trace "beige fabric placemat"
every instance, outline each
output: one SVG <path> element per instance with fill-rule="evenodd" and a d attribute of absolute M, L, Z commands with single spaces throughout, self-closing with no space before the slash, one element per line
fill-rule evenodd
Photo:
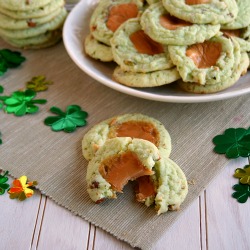
<path fill-rule="evenodd" d="M 2 134 L 3 143 L 0 147 L 0 168 L 10 171 L 10 174 L 16 177 L 27 175 L 30 180 L 38 180 L 38 188 L 57 203 L 90 222 L 109 232 L 116 237 L 127 242 L 132 246 L 144 249 L 150 249 L 190 204 L 219 172 L 228 161 L 225 156 L 214 153 L 212 139 L 215 135 L 223 133 L 228 127 L 250 127 L 250 100 L 248 95 L 227 100 L 209 103 L 187 104 L 164 103 L 146 100 L 119 93 L 95 81 L 80 70 L 70 59 L 62 43 L 52 48 L 35 51 L 21 51 L 27 59 L 20 68 L 9 70 L 0 80 L 5 89 L 4 95 L 8 95 L 13 91 L 24 88 L 26 82 L 34 76 L 43 75 L 53 82 L 48 91 L 38 93 L 37 98 L 44 98 L 48 100 L 47 105 L 40 105 L 40 113 L 18 117 L 0 111 L 0 130 Z M 116 115 L 139 112 L 153 117 L 161 121 L 167 128 L 172 138 L 172 151 L 171 158 L 183 168 L 188 180 L 192 180 L 195 184 L 189 186 L 189 193 L 179 212 L 171 212 L 158 216 L 154 210 L 136 202 L 130 184 L 125 189 L 124 194 L 118 196 L 117 200 L 108 201 L 98 205 L 93 204 L 87 194 L 85 178 L 87 162 L 83 159 L 81 151 L 81 141 L 83 136 L 92 126 L 98 122 Z M 52 132 L 50 126 L 45 126 L 43 122 L 46 117 L 53 115 L 49 110 L 54 105 L 64 110 L 70 104 L 76 104 L 89 113 L 87 127 L 78 128 L 75 133 Z M 1 48 L 9 46 L 0 41 Z"/>

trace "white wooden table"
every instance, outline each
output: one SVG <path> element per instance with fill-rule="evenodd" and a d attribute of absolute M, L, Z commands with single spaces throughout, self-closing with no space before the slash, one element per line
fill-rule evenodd
<path fill-rule="evenodd" d="M 31 249 L 52 250 L 78 250 L 93 249 L 97 250 L 132 249 L 129 245 L 116 239 L 112 236 L 71 213 L 64 208 L 60 207 L 47 197 L 37 192 L 33 197 L 22 202 L 15 200 L 11 200 L 7 194 L 0 196 L 0 250 L 12 250 L 16 249 L 21 250 Z M 238 159 L 230 161 L 221 174 L 214 179 L 207 188 L 183 214 L 180 218 L 162 238 L 154 248 L 158 250 L 164 249 L 173 250 L 185 250 L 208 249 L 215 250 L 219 249 L 234 250 L 238 249 L 245 250 L 250 249 L 250 236 L 249 232 L 250 218 L 250 198 L 246 203 L 241 204 L 231 197 L 233 185 L 238 183 L 238 180 L 233 177 L 234 170 L 239 167 L 241 168 L 249 162 L 245 159 Z"/>

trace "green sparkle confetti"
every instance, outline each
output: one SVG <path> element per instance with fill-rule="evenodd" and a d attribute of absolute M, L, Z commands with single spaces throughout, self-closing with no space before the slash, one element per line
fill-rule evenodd
<path fill-rule="evenodd" d="M 233 188 L 236 192 L 235 191 L 232 195 L 236 200 L 237 198 L 237 201 L 241 203 L 245 203 L 250 195 L 250 187 L 249 185 L 237 184 L 233 186 Z"/>
<path fill-rule="evenodd" d="M 70 105 L 66 108 L 66 112 L 64 112 L 60 109 L 57 107 L 51 107 L 50 111 L 53 113 L 57 114 L 57 116 L 51 116 L 46 118 L 44 122 L 46 125 L 51 126 L 52 130 L 55 131 L 59 131 L 63 130 L 66 132 L 72 132 L 76 130 L 76 127 L 81 127 L 86 125 L 86 118 L 88 117 L 88 113 L 84 111 L 82 111 L 80 106 L 76 105 Z"/>
<path fill-rule="evenodd" d="M 8 181 L 8 177 L 6 176 L 8 173 L 8 171 L 6 171 L 4 175 L 0 175 L 0 195 L 4 194 L 7 189 L 8 189 L 10 185 L 6 183 Z"/>
<path fill-rule="evenodd" d="M 44 91 L 48 89 L 48 85 L 50 85 L 54 83 L 51 81 L 46 80 L 46 77 L 44 76 L 36 76 L 34 77 L 29 81 L 26 83 L 27 90 L 28 89 L 35 91 L 35 92 Z"/>
<path fill-rule="evenodd" d="M 28 113 L 28 114 L 32 114 L 38 112 L 39 108 L 39 107 L 34 104 L 44 104 L 48 101 L 44 99 L 39 99 L 33 100 L 37 93 L 31 90 L 27 90 L 25 91 L 19 91 L 13 92 L 11 96 L 0 96 L 0 100 L 3 100 L 5 105 L 6 105 L 4 108 L 7 113 L 13 113 L 17 116 L 22 116 Z"/>
<path fill-rule="evenodd" d="M 228 128 L 223 135 L 218 135 L 213 138 L 213 141 L 216 146 L 215 145 L 214 151 L 220 154 L 224 154 L 225 153 L 228 158 L 246 157 L 250 156 L 250 128 L 246 129 L 242 128 L 238 128 L 234 129 L 235 128 Z"/>
<path fill-rule="evenodd" d="M 4 49 L 0 50 L 0 76 L 2 76 L 8 69 L 9 68 L 15 68 L 19 66 L 20 64 L 26 60 L 25 57 L 22 56 L 20 52 L 14 51 L 12 51 L 8 49 Z"/>

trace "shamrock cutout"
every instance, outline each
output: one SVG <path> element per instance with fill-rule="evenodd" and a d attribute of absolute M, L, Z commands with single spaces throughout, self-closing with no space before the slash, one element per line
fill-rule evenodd
<path fill-rule="evenodd" d="M 0 94 L 3 93 L 4 89 L 3 86 L 0 85 Z"/>
<path fill-rule="evenodd" d="M 0 175 L 0 195 L 4 194 L 7 189 L 9 188 L 9 184 L 5 183 L 8 181 L 8 177 L 6 176 L 8 173 L 8 171 L 6 171 L 4 175 Z"/>
<path fill-rule="evenodd" d="M 249 185 L 237 184 L 233 186 L 233 189 L 237 192 L 235 192 L 231 195 L 238 200 L 237 201 L 241 203 L 245 203 L 250 195 L 250 187 Z"/>
<path fill-rule="evenodd" d="M 235 171 L 234 177 L 238 178 L 240 179 L 240 183 L 245 184 L 246 184 L 250 185 L 250 165 L 247 165 L 243 168 L 245 169 L 237 168 Z"/>
<path fill-rule="evenodd" d="M 82 111 L 80 106 L 76 105 L 70 105 L 66 108 L 66 112 L 64 112 L 60 109 L 57 107 L 51 107 L 50 111 L 58 115 L 59 116 L 51 116 L 46 118 L 44 122 L 46 125 L 51 126 L 52 130 L 55 131 L 59 131 L 63 130 L 66 132 L 71 132 L 75 131 L 77 126 L 80 127 L 86 125 L 86 119 L 88 115 L 88 113 L 84 111 Z"/>
<path fill-rule="evenodd" d="M 9 68 L 15 68 L 19 66 L 20 64 L 26 60 L 25 57 L 22 56 L 20 52 L 14 51 L 12 51 L 8 49 L 4 49 L 0 50 L 0 76 L 2 76 L 8 69 Z"/>
<path fill-rule="evenodd" d="M 17 116 L 22 116 L 28 113 L 32 114 L 38 112 L 39 109 L 40 108 L 33 104 L 44 104 L 48 101 L 44 99 L 40 99 L 34 100 L 32 99 L 36 96 L 36 92 L 29 90 L 23 91 L 25 92 L 19 91 L 13 92 L 11 96 L 0 96 L 0 100 L 3 100 L 5 105 L 6 105 L 5 110 L 8 113 L 13 113 Z"/>
<path fill-rule="evenodd" d="M 47 81 L 45 76 L 36 76 L 34 77 L 29 81 L 26 83 L 27 90 L 28 89 L 35 91 L 35 92 L 44 91 L 48 89 L 48 85 L 54 84 L 50 81 Z"/>
<path fill-rule="evenodd" d="M 242 128 L 233 129 L 235 128 L 228 128 L 223 135 L 218 135 L 213 138 L 213 141 L 216 146 L 215 145 L 214 151 L 220 154 L 221 154 L 225 153 L 228 158 L 236 158 L 240 156 L 242 157 L 246 157 L 250 156 L 250 128 L 246 129 Z"/>
<path fill-rule="evenodd" d="M 34 188 L 33 186 L 37 185 L 37 182 L 35 181 L 31 182 L 27 182 L 27 176 L 22 176 L 18 179 L 16 179 L 14 180 L 12 185 L 14 185 L 9 189 L 8 193 L 11 195 L 9 197 L 12 199 L 18 199 L 21 201 L 25 200 L 26 198 L 30 198 L 34 193 L 33 188 Z"/>
<path fill-rule="evenodd" d="M 0 131 L 0 146 L 2 143 L 2 135 Z"/>

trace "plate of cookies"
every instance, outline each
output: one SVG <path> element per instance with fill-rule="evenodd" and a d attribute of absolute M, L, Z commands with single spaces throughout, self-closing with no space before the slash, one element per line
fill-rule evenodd
<path fill-rule="evenodd" d="M 113 89 L 126 94 L 146 99 L 165 102 L 185 103 L 206 102 L 221 100 L 239 96 L 250 92 L 249 54 L 250 50 L 250 16 L 243 14 L 250 11 L 250 2 L 246 0 L 239 1 L 233 0 L 213 1 L 213 4 L 205 0 L 195 1 L 191 0 L 86 0 L 78 3 L 69 14 L 65 22 L 63 30 L 63 39 L 68 54 L 80 69 L 99 82 Z"/>

